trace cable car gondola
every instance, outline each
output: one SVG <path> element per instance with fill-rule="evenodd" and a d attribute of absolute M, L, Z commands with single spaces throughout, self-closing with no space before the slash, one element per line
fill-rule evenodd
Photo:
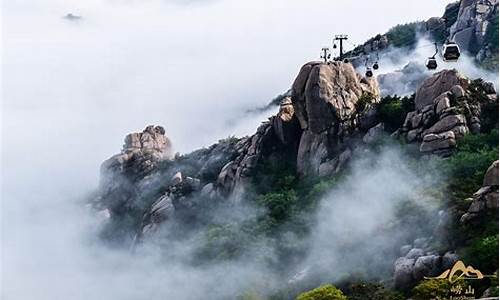
<path fill-rule="evenodd" d="M 426 65 L 427 69 L 432 70 L 438 69 L 437 68 L 437 61 L 435 57 L 429 57 L 426 62 Z"/>
<path fill-rule="evenodd" d="M 454 42 L 447 42 L 447 43 L 443 45 L 443 60 L 446 61 L 451 61 L 449 62 L 457 61 L 460 56 L 460 49 L 458 45 Z"/>
<path fill-rule="evenodd" d="M 371 69 L 369 68 L 367 68 L 365 75 L 367 77 L 372 77 L 373 75 L 373 73 Z"/>
<path fill-rule="evenodd" d="M 378 70 L 379 68 L 379 63 L 378 65 L 379 57 L 379 53 L 377 49 L 376 56 L 376 60 L 372 67 L 374 70 Z"/>
<path fill-rule="evenodd" d="M 435 49 L 435 53 L 430 57 L 426 60 L 426 62 L 425 66 L 426 66 L 428 70 L 433 70 L 437 69 L 437 65 L 438 66 L 436 58 L 435 58 L 439 51 L 438 48 L 437 43 L 434 43 Z"/>

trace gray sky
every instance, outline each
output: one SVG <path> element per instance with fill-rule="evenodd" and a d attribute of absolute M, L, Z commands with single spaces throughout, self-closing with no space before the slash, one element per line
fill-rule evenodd
<path fill-rule="evenodd" d="M 227 135 L 251 132 L 256 124 L 230 130 L 225 122 L 233 115 L 239 119 L 238 110 L 244 107 L 262 104 L 289 87 L 302 64 L 318 57 L 320 47 L 330 44 L 333 33 L 349 33 L 352 43 L 358 43 L 397 24 L 441 15 L 448 1 L 427 0 L 423 1 L 292 1 L 288 0 L 270 1 L 213 1 L 65 0 L 23 0 L 3 3 L 3 62 L 4 112 L 6 131 L 11 127 L 34 126 L 45 133 L 43 138 L 75 138 L 73 146 L 83 147 L 87 143 L 98 143 L 92 147 L 102 157 L 117 151 L 125 133 L 141 129 L 150 122 L 164 124 L 178 150 L 184 152 L 209 143 Z M 71 23 L 60 18 L 68 12 L 82 15 L 84 19 L 78 23 Z M 193 132 L 198 133 L 194 141 Z"/>

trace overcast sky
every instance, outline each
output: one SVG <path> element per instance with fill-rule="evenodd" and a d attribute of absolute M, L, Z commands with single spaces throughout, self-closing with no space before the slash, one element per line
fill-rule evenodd
<path fill-rule="evenodd" d="M 3 107 L 5 131 L 14 128 L 36 128 L 46 140 L 62 138 L 68 141 L 65 146 L 82 147 L 89 143 L 100 158 L 119 150 L 124 133 L 141 129 L 149 123 L 163 124 L 178 150 L 184 152 L 211 142 L 224 135 L 251 132 L 256 125 L 230 130 L 224 126 L 239 109 L 265 103 L 289 87 L 302 64 L 318 58 L 320 47 L 329 45 L 334 33 L 347 33 L 353 45 L 359 43 L 398 24 L 442 15 L 447 1 L 426 0 L 412 1 L 326 1 L 254 0 L 250 1 L 188 0 L 163 1 L 133 0 L 20 0 L 3 2 Z M 84 16 L 80 22 L 70 22 L 60 17 L 68 13 Z M 31 142 L 23 135 L 21 142 Z"/>

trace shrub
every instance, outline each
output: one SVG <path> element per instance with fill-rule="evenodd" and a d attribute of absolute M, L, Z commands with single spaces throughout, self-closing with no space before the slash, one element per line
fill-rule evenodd
<path fill-rule="evenodd" d="M 405 120 L 407 113 L 414 109 L 414 95 L 409 97 L 405 97 L 401 98 L 397 96 L 388 96 L 384 97 L 378 105 L 379 111 L 379 117 L 380 121 L 384 123 L 387 130 L 392 132 L 402 126 Z"/>
<path fill-rule="evenodd" d="M 236 300 L 263 300 L 263 299 L 257 292 L 253 291 L 247 291 L 236 297 Z"/>
<path fill-rule="evenodd" d="M 474 268 L 479 269 L 483 272 L 491 272 L 495 271 L 498 266 L 499 261 L 498 256 L 498 249 L 499 245 L 498 238 L 498 234 L 494 235 L 475 239 L 471 245 L 471 246 L 466 249 L 464 257 L 464 261 L 468 264 L 472 265 Z"/>
<path fill-rule="evenodd" d="M 483 178 L 485 172 L 492 162 L 498 159 L 498 130 L 492 130 L 489 134 L 468 135 L 458 141 L 456 153 L 448 159 L 442 162 L 442 169 L 449 178 L 448 187 L 454 199 L 457 200 L 464 199 L 471 196 L 475 191 L 481 187 Z"/>
<path fill-rule="evenodd" d="M 406 298 L 401 294 L 385 288 L 383 285 L 371 283 L 357 283 L 349 286 L 347 294 L 349 300 L 363 300 L 367 299 L 374 300 L 403 300 Z"/>
<path fill-rule="evenodd" d="M 274 192 L 261 195 L 257 198 L 257 202 L 261 205 L 265 207 L 269 210 L 268 215 L 279 223 L 285 220 L 291 215 L 293 207 L 297 201 L 297 196 L 294 190 L 285 190 L 281 192 Z"/>
<path fill-rule="evenodd" d="M 489 49 L 493 52 L 498 52 L 499 27 L 499 23 L 498 10 L 497 13 L 492 17 L 491 22 L 487 28 L 485 38 L 486 43 L 492 47 Z"/>
<path fill-rule="evenodd" d="M 330 284 L 326 284 L 307 292 L 300 294 L 295 300 L 347 300 L 348 298 L 337 288 Z"/>
<path fill-rule="evenodd" d="M 386 34 L 390 43 L 396 47 L 412 47 L 417 43 L 416 33 L 418 29 L 422 22 L 412 22 L 414 23 L 409 23 L 395 26 L 390 29 Z"/>
<path fill-rule="evenodd" d="M 224 260 L 237 258 L 244 250 L 249 243 L 249 238 L 238 224 L 210 224 L 201 237 L 201 245 L 195 254 L 197 260 L 201 262 L 212 260 Z"/>
<path fill-rule="evenodd" d="M 412 299 L 415 300 L 443 299 L 448 299 L 448 297 L 452 296 L 451 291 L 452 287 L 458 286 L 462 287 L 462 289 L 466 288 L 466 284 L 462 279 L 452 284 L 446 279 L 434 279 L 432 280 L 425 280 L 412 289 Z"/>
<path fill-rule="evenodd" d="M 358 112 L 362 112 L 366 107 L 368 104 L 372 102 L 374 98 L 373 94 L 372 94 L 368 92 L 363 92 L 359 99 L 358 100 L 355 105 L 356 109 Z"/>

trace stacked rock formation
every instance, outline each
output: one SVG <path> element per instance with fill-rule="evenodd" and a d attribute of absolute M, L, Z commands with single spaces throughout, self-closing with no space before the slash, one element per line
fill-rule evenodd
<path fill-rule="evenodd" d="M 102 177 L 100 178 L 105 179 L 109 174 L 124 173 L 130 174 L 132 172 L 135 177 L 140 178 L 144 176 L 155 168 L 158 162 L 166 158 L 172 158 L 171 142 L 165 135 L 165 131 L 163 127 L 149 125 L 141 132 L 128 134 L 125 138 L 125 143 L 120 154 L 115 155 L 103 163 L 101 167 Z"/>
<path fill-rule="evenodd" d="M 450 154 L 452 149 L 456 146 L 456 141 L 469 132 L 475 133 L 479 133 L 481 126 L 480 121 L 481 107 L 487 103 L 481 103 L 471 98 L 467 91 L 470 81 L 462 76 L 455 70 L 444 70 L 435 74 L 424 81 L 417 91 L 415 98 L 415 110 L 407 114 L 405 122 L 399 132 L 409 143 L 416 142 L 420 142 L 420 152 L 436 154 L 445 156 Z M 484 90 L 489 93 L 488 98 L 492 101 L 496 101 L 497 95 L 490 83 L 484 83 L 485 87 Z"/>
<path fill-rule="evenodd" d="M 441 255 L 432 250 L 432 249 L 429 245 L 429 240 L 425 238 L 419 238 L 414 241 L 412 245 L 403 245 L 400 250 L 402 256 L 397 259 L 394 264 L 394 274 L 393 276 L 395 287 L 399 289 L 402 288 L 407 288 L 416 282 L 420 281 L 426 276 L 437 276 L 444 270 L 453 266 L 453 265 L 458 259 L 458 255 L 451 251 Z"/>

